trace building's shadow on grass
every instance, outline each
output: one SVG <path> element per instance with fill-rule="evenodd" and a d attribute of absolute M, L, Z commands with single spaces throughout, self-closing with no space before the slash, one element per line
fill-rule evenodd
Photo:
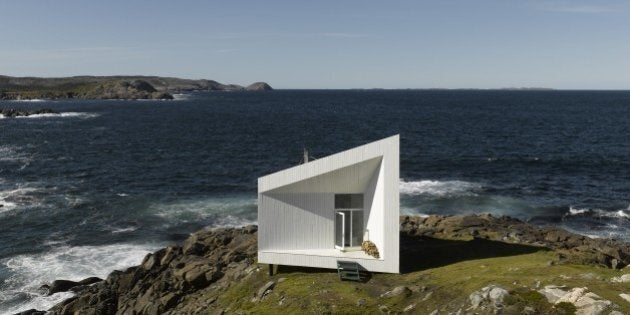
<path fill-rule="evenodd" d="M 336 273 L 336 270 L 332 269 L 319 268 L 309 267 L 296 266 L 284 265 L 278 265 L 277 268 L 276 273 L 279 274 L 302 273 Z"/>
<path fill-rule="evenodd" d="M 469 241 L 459 240 L 449 240 L 439 239 L 423 236 L 410 236 L 401 233 L 400 242 L 400 273 L 407 273 L 444 266 L 462 261 L 478 259 L 511 256 L 531 253 L 549 250 L 546 248 L 526 245 L 505 243 L 503 242 L 477 238 Z"/>
<path fill-rule="evenodd" d="M 434 238 L 423 236 L 411 236 L 401 233 L 400 238 L 400 273 L 408 273 L 433 268 L 440 267 L 463 261 L 479 259 L 501 257 L 519 255 L 550 250 L 546 248 L 534 246 L 508 243 L 478 238 L 469 241 L 461 240 L 447 240 Z M 337 271 L 333 269 L 316 268 L 296 266 L 280 265 L 274 270 L 274 274 L 278 275 L 296 273 L 318 273 L 323 274 L 336 273 Z M 369 272 L 366 272 L 365 280 L 370 280 Z"/>
<path fill-rule="evenodd" d="M 275 274 L 282 278 L 282 274 L 302 273 L 315 274 L 333 274 L 331 273 L 337 274 L 337 271 L 334 269 L 314 268 L 310 267 L 294 266 L 284 265 L 278 265 L 275 270 Z M 359 264 L 360 274 L 361 274 L 359 282 L 368 282 L 372 277 L 371 273 L 369 272 L 363 267 Z"/>

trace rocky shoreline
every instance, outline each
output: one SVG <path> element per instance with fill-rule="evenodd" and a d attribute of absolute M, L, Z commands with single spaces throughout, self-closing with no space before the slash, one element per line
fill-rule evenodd
<path fill-rule="evenodd" d="M 547 248 L 558 253 L 560 258 L 559 263 L 566 263 L 592 265 L 615 269 L 620 269 L 630 264 L 630 244 L 612 239 L 595 239 L 575 234 L 559 228 L 549 227 L 542 227 L 526 223 L 510 217 L 495 217 L 488 214 L 467 216 L 430 216 L 426 218 L 412 217 L 405 217 L 401 219 L 401 234 L 441 238 L 464 238 L 469 235 L 476 239 L 484 239 L 509 243 L 535 246 Z"/>
<path fill-rule="evenodd" d="M 119 99 L 136 100 L 140 99 L 173 100 L 173 94 L 197 91 L 268 91 L 273 90 L 271 86 L 264 82 L 256 82 L 247 86 L 242 86 L 234 84 L 223 84 L 213 80 L 196 80 L 166 77 L 150 76 L 87 76 L 56 78 L 16 77 L 0 76 L 0 100 L 26 100 L 41 99 L 45 100 L 62 99 Z"/>
<path fill-rule="evenodd" d="M 50 114 L 57 114 L 57 112 L 47 108 L 37 109 L 27 109 L 7 108 L 0 108 L 0 116 L 7 117 L 5 118 L 26 117 L 31 115 Z"/>
<path fill-rule="evenodd" d="M 52 307 L 47 314 L 208 314 L 273 312 L 274 306 L 290 312 L 295 311 L 317 312 L 326 305 L 332 313 L 346 310 L 379 313 L 401 312 L 422 313 L 421 304 L 428 310 L 435 308 L 434 314 L 451 313 L 494 313 L 513 310 L 521 314 L 534 314 L 551 310 L 556 314 L 565 314 L 563 310 L 587 310 L 584 302 L 601 311 L 592 314 L 617 314 L 620 305 L 600 297 L 584 288 L 553 285 L 541 286 L 550 281 L 567 281 L 570 285 L 575 277 L 563 274 L 575 269 L 581 272 L 586 268 L 594 271 L 585 273 L 594 284 L 615 289 L 618 283 L 630 282 L 630 274 L 623 275 L 623 268 L 630 264 L 630 244 L 614 240 L 593 239 L 556 228 L 535 226 L 512 218 L 483 214 L 464 216 L 401 217 L 401 275 L 374 274 L 363 283 L 338 282 L 335 270 L 315 270 L 311 268 L 286 267 L 277 276 L 271 277 L 256 263 L 257 227 L 225 228 L 200 231 L 193 234 L 179 246 L 167 247 L 146 256 L 140 265 L 121 271 L 114 271 L 104 280 L 90 278 L 80 282 L 59 281 L 44 287 L 49 293 L 68 290 L 76 292 L 75 296 Z M 455 273 L 450 269 L 459 264 L 478 264 L 473 268 L 490 268 L 494 262 L 499 262 L 491 277 L 504 268 L 501 262 L 506 258 L 541 269 L 540 281 L 527 287 L 506 288 L 496 285 L 475 288 L 463 296 L 448 297 L 456 288 L 441 288 L 445 282 L 442 278 Z M 304 297 L 303 286 L 309 286 L 312 278 L 314 293 Z M 530 271 L 524 275 L 514 275 L 514 284 L 533 275 Z M 519 259 L 520 255 L 542 260 L 547 262 L 535 264 L 524 259 Z M 618 278 L 610 280 L 596 274 L 619 274 Z M 20 314 L 45 314 L 40 311 L 30 310 Z M 473 281 L 464 279 L 461 286 L 469 285 Z M 344 293 L 356 302 L 347 303 Z M 554 275 L 554 267 L 563 275 Z M 526 268 L 515 265 L 508 268 Z M 337 300 L 334 305 L 327 300 Z"/>

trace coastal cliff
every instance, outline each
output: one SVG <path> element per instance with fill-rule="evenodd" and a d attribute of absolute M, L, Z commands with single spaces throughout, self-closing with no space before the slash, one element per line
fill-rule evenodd
<path fill-rule="evenodd" d="M 246 87 L 233 84 L 223 84 L 216 81 L 203 79 L 199 80 L 152 76 L 83 76 L 56 78 L 18 77 L 0 76 L 0 100 L 58 99 L 174 99 L 172 94 L 196 91 L 268 91 L 273 89 L 267 83 L 258 82 Z"/>
<path fill-rule="evenodd" d="M 571 314 L 575 312 L 587 314 L 620 314 L 630 311 L 630 270 L 623 268 L 630 263 L 630 247 L 628 243 L 606 239 L 594 239 L 570 233 L 557 228 L 534 226 L 512 218 L 484 214 L 465 216 L 401 217 L 401 274 L 368 274 L 362 282 L 340 281 L 335 270 L 280 266 L 274 276 L 267 275 L 266 266 L 256 264 L 257 226 L 205 230 L 193 234 L 180 246 L 171 246 L 146 256 L 141 264 L 123 271 L 114 271 L 105 280 L 86 285 L 96 280 L 91 278 L 75 283 L 62 282 L 67 290 L 76 291 L 77 295 L 49 309 L 52 314 L 225 314 L 330 313 L 406 313 L 429 314 L 458 313 L 469 314 Z M 22 314 L 39 314 L 34 309 Z"/>

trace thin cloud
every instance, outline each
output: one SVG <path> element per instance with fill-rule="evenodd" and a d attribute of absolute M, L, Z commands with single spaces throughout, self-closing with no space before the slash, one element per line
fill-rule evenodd
<path fill-rule="evenodd" d="M 595 14 L 615 12 L 621 11 L 616 7 L 603 5 L 599 5 L 579 4 L 563 2 L 556 2 L 554 3 L 545 3 L 538 6 L 538 9 L 545 11 L 556 12 L 572 13 L 591 14 Z"/>
<path fill-rule="evenodd" d="M 80 47 L 58 48 L 54 48 L 42 49 L 51 52 L 65 52 L 72 53 L 93 52 L 104 52 L 123 51 L 127 51 L 132 49 L 130 47 L 114 46 L 98 46 L 96 47 Z"/>
<path fill-rule="evenodd" d="M 257 33 L 233 33 L 217 34 L 213 34 L 206 36 L 206 38 L 214 40 L 257 39 L 258 38 L 285 38 L 289 39 L 296 38 L 315 37 L 338 38 L 366 38 L 371 36 L 367 34 L 357 33 L 337 32 L 315 33 L 295 33 L 291 32 L 283 33 L 285 32 L 267 33 Z"/>
<path fill-rule="evenodd" d="M 227 54 L 239 51 L 238 49 L 219 49 L 215 51 L 215 53 L 222 54 Z"/>
<path fill-rule="evenodd" d="M 324 33 L 319 35 L 325 37 L 340 38 L 365 38 L 370 36 L 366 34 L 346 33 Z"/>

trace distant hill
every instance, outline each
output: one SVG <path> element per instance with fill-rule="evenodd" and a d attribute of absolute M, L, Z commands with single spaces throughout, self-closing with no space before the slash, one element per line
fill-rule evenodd
<path fill-rule="evenodd" d="M 258 82 L 246 87 L 233 84 L 223 84 L 216 81 L 203 79 L 197 80 L 168 77 L 150 76 L 82 76 L 51 78 L 29 77 L 13 77 L 0 75 L 0 100 L 43 99 L 173 99 L 172 94 L 195 91 L 267 91 L 273 89 L 267 83 Z"/>

